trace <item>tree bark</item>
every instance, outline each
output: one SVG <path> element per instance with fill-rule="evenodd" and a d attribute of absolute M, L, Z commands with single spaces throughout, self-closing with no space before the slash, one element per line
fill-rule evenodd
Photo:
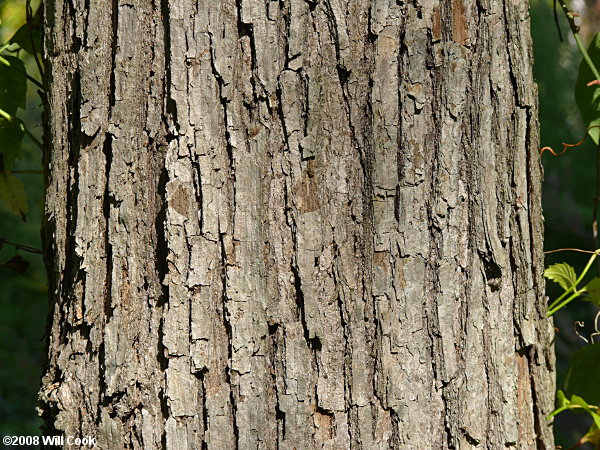
<path fill-rule="evenodd" d="M 98 448 L 241 449 L 377 448 L 438 449 L 473 448 L 553 448 L 552 433 L 545 420 L 554 402 L 552 323 L 545 319 L 537 113 L 527 1 L 471 0 L 408 2 L 389 0 L 223 0 L 188 2 L 135 0 L 106 2 L 47 0 L 45 7 L 45 50 L 49 80 L 46 233 L 52 310 L 49 328 L 48 361 L 39 398 L 46 433 L 97 437 Z"/>

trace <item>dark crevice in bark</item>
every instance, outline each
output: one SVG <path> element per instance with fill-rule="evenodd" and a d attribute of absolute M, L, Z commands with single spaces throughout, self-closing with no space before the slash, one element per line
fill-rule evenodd
<path fill-rule="evenodd" d="M 242 0 L 236 0 L 237 15 L 237 19 L 238 37 L 240 38 L 244 36 L 249 37 L 252 41 L 253 37 L 253 23 L 246 23 L 242 21 Z"/>
<path fill-rule="evenodd" d="M 224 235 L 222 232 L 219 236 L 220 241 L 222 281 L 223 322 L 227 337 L 227 347 L 228 357 L 227 366 L 225 369 L 225 374 L 226 382 L 229 387 L 229 398 L 231 410 L 233 430 L 235 441 L 235 449 L 238 450 L 240 445 L 240 433 L 237 421 L 237 395 L 235 389 L 240 390 L 238 386 L 234 384 L 231 376 L 232 372 L 233 352 L 233 330 L 228 309 L 228 305 L 230 300 L 227 296 L 227 254 L 224 239 Z"/>
<path fill-rule="evenodd" d="M 471 445 L 475 447 L 479 447 L 481 443 L 476 439 L 471 436 L 467 431 L 463 430 L 463 435 L 466 441 Z"/>
<path fill-rule="evenodd" d="M 486 388 L 482 401 L 485 408 L 481 409 L 485 412 L 482 416 L 482 420 L 485 420 L 489 424 L 496 418 L 492 410 L 491 399 L 493 399 L 494 391 L 493 381 L 495 380 L 497 375 L 494 370 L 493 358 L 491 352 L 489 352 L 483 355 L 483 367 L 485 376 Z M 482 334 L 483 348 L 492 348 L 492 344 L 491 339 L 488 333 L 490 329 L 490 325 L 488 316 L 484 316 L 482 327 L 483 331 Z M 488 426 L 485 432 L 485 439 L 488 443 L 493 441 L 493 430 L 491 430 L 492 426 Z"/>
<path fill-rule="evenodd" d="M 345 355 L 344 360 L 344 390 L 345 412 L 339 414 L 347 415 L 348 427 L 348 436 L 351 448 L 360 448 L 361 437 L 360 434 L 358 414 L 358 407 L 354 402 L 352 386 L 353 377 L 352 368 L 352 351 L 350 342 L 347 339 L 344 344 L 344 351 Z M 338 295 L 338 308 L 342 309 L 345 306 Z M 342 328 L 346 330 L 347 325 L 343 324 Z"/>
<path fill-rule="evenodd" d="M 77 35 L 77 26 L 75 25 L 69 30 L 72 32 L 71 36 L 69 52 L 73 54 L 77 54 L 77 53 L 81 48 L 81 39 Z M 67 0 L 65 3 L 66 6 L 68 6 L 68 11 L 65 11 L 67 16 L 75 19 L 78 14 L 77 9 L 75 5 L 73 0 Z M 76 20 L 73 20 L 74 23 L 77 23 Z"/>
<path fill-rule="evenodd" d="M 166 423 L 167 418 L 170 416 L 167 396 L 164 388 L 158 391 L 159 398 L 161 414 Z M 163 431 L 161 434 L 161 449 L 167 449 L 167 433 Z M 159 326 L 160 337 L 163 335 L 163 325 L 162 320 Z M 159 353 L 159 355 L 163 355 L 162 359 L 164 359 L 166 363 L 166 355 Z M 163 372 L 167 369 L 167 365 L 165 364 L 165 366 L 160 368 L 164 371 Z"/>
<path fill-rule="evenodd" d="M 372 354 L 373 372 L 373 376 L 371 380 L 372 391 L 375 399 L 377 399 L 379 406 L 385 411 L 391 414 L 393 413 L 393 409 L 388 406 L 385 400 L 385 392 L 381 392 L 378 385 L 377 377 L 383 373 L 382 368 L 381 353 L 380 349 L 382 348 L 382 328 L 381 314 L 378 309 L 377 304 L 377 300 L 373 298 L 374 331 L 373 342 L 373 348 L 374 350 Z"/>
<path fill-rule="evenodd" d="M 315 412 L 319 413 L 319 414 L 331 417 L 333 419 L 335 416 L 334 412 L 330 410 L 322 408 L 322 407 L 317 404 L 316 409 L 315 407 Z"/>
<path fill-rule="evenodd" d="M 287 130 L 284 111 L 283 110 L 283 103 L 282 92 L 279 76 L 276 90 L 277 106 L 276 104 L 277 113 L 279 120 L 281 124 L 283 136 L 282 135 L 284 142 L 286 151 L 290 151 L 289 140 L 289 136 Z"/>
<path fill-rule="evenodd" d="M 426 287 L 424 291 L 430 293 L 425 300 L 424 315 L 428 337 L 430 341 L 429 346 L 432 374 L 433 379 L 440 390 L 440 395 L 442 406 L 440 424 L 444 429 L 444 437 L 440 436 L 440 445 L 451 450 L 456 449 L 456 437 L 451 415 L 453 410 L 446 385 L 448 374 L 445 365 L 442 338 L 438 308 L 438 302 L 443 301 L 441 296 L 442 286 L 439 277 L 439 268 L 442 257 L 441 253 L 444 243 L 442 225 L 437 215 L 435 202 L 440 196 L 438 185 L 438 175 L 440 171 L 442 133 L 440 111 L 444 102 L 445 91 L 442 82 L 443 78 L 442 69 L 432 68 L 428 74 L 431 81 L 431 127 L 429 139 L 431 154 L 426 156 L 431 162 L 428 166 L 428 170 L 425 176 L 428 181 L 427 191 L 429 195 L 425 201 L 429 234 L 429 247 L 425 266 L 426 276 L 425 281 Z M 427 39 L 427 55 L 433 55 L 433 47 L 432 36 L 428 32 Z"/>
<path fill-rule="evenodd" d="M 351 383 L 353 378 L 352 367 L 351 331 L 347 306 L 340 293 L 341 285 L 346 283 L 341 278 L 334 264 L 332 272 L 334 284 L 337 292 L 337 305 L 340 321 L 341 329 L 343 334 L 344 350 L 343 364 L 344 388 L 345 412 L 348 417 L 348 430 L 350 443 L 353 439 L 356 432 L 352 429 L 356 426 L 357 421 L 352 420 L 351 416 L 355 407 L 353 403 L 352 387 Z M 340 261 L 340 254 L 336 241 L 333 242 L 334 252 L 334 261 Z"/>
<path fill-rule="evenodd" d="M 364 323 L 366 338 L 366 345 L 370 356 L 369 373 L 368 378 L 373 389 L 373 396 L 381 404 L 381 399 L 377 396 L 376 381 L 376 375 L 380 367 L 378 344 L 380 340 L 379 336 L 380 326 L 377 319 L 376 299 L 373 295 L 374 269 L 373 259 L 375 244 L 375 237 L 374 192 L 373 163 L 375 159 L 374 142 L 375 138 L 374 131 L 373 90 L 374 83 L 373 74 L 375 63 L 375 39 L 370 40 L 370 31 L 365 46 L 365 54 L 368 61 L 368 87 L 365 108 L 366 125 L 364 130 L 365 136 L 364 141 L 364 164 L 361 164 L 363 171 L 364 183 L 364 189 L 362 198 L 365 209 L 365 216 L 362 222 L 362 232 L 361 255 L 365 269 L 362 276 L 362 293 L 365 304 Z M 368 10 L 368 24 L 371 25 L 372 4 Z"/>
<path fill-rule="evenodd" d="M 302 325 L 305 340 L 309 348 L 312 347 L 310 335 L 310 332 L 307 325 L 305 313 L 305 309 L 304 294 L 302 290 L 302 285 L 298 267 L 296 262 L 291 265 L 291 270 L 293 275 L 295 294 L 295 298 L 297 309 L 299 319 Z M 294 249 L 294 254 L 297 254 L 296 249 Z M 295 232 L 294 235 L 294 245 L 295 243 Z"/>
<path fill-rule="evenodd" d="M 165 97 L 165 113 L 163 118 L 166 123 L 165 126 L 169 133 L 167 136 L 167 144 L 176 137 L 172 133 L 173 126 L 178 131 L 179 127 L 176 104 L 171 95 L 172 77 L 171 46 L 172 46 L 171 37 L 171 24 L 169 2 L 168 0 L 160 0 L 161 15 L 163 28 L 164 51 L 165 65 L 165 72 L 163 89 Z M 172 123 L 167 122 L 171 119 Z"/>
<path fill-rule="evenodd" d="M 317 386 L 315 384 L 314 391 L 314 396 L 315 400 L 314 411 L 319 414 L 327 416 L 333 419 L 335 418 L 335 414 L 332 410 L 325 408 L 323 408 L 320 404 Z"/>
<path fill-rule="evenodd" d="M 525 140 L 527 151 L 525 151 L 526 159 L 526 171 L 527 193 L 528 201 L 527 210 L 533 212 L 539 211 L 539 207 L 534 203 L 536 196 L 536 190 L 540 188 L 535 188 L 533 184 L 539 178 L 544 178 L 535 175 L 534 165 L 540 165 L 539 159 L 533 159 L 531 155 L 535 154 L 531 150 L 537 147 L 537 137 L 532 136 L 532 129 L 533 125 L 536 120 L 532 115 L 532 111 L 530 107 L 526 107 L 526 128 Z M 543 231 L 535 232 L 543 226 L 543 221 L 536 215 L 532 218 L 531 213 L 528 217 L 528 229 L 531 237 L 529 251 L 532 258 L 534 258 L 534 262 L 540 259 L 539 254 L 543 248 L 537 246 L 534 237 L 542 235 Z M 545 285 L 539 286 L 539 281 L 543 279 L 543 275 L 537 271 L 541 268 L 543 274 L 543 265 L 532 264 L 532 271 L 533 287 L 536 297 L 543 296 L 545 289 Z M 542 301 L 542 313 L 545 313 L 545 301 Z M 538 224 L 533 223 L 537 216 L 538 218 Z M 537 171 L 543 175 L 541 168 Z M 538 304 L 535 309 L 538 310 Z"/>
<path fill-rule="evenodd" d="M 79 68 L 77 67 L 74 72 L 70 84 L 71 97 L 68 103 L 71 120 L 68 124 L 69 136 L 68 166 L 74 169 L 68 178 L 66 194 L 67 215 L 65 249 L 65 267 L 60 284 L 61 288 L 61 299 L 66 302 L 61 309 L 63 316 L 61 331 L 61 338 L 66 340 L 68 335 L 73 329 L 75 325 L 70 319 L 77 320 L 75 317 L 77 305 L 82 305 L 83 299 L 76 298 L 70 289 L 77 284 L 78 278 L 84 275 L 80 273 L 82 258 L 76 252 L 76 243 L 75 238 L 77 225 L 79 188 L 79 164 L 81 140 L 81 128 L 80 111 L 81 89 Z"/>
<path fill-rule="evenodd" d="M 112 34 L 111 45 L 111 65 L 109 86 L 109 119 L 110 117 L 110 113 L 115 106 L 116 84 L 115 71 L 116 73 L 116 60 L 118 41 L 118 0 L 112 0 L 111 30 Z"/>
<path fill-rule="evenodd" d="M 106 181 L 103 199 L 103 213 L 105 221 L 104 226 L 104 241 L 106 257 L 106 268 L 105 293 L 104 304 L 105 322 L 109 321 L 112 315 L 112 308 L 111 304 L 112 288 L 113 254 L 112 245 L 110 241 L 110 214 L 111 200 L 109 186 L 110 175 L 112 163 L 112 135 L 106 132 L 103 146 L 103 150 L 105 157 L 105 169 Z"/>
<path fill-rule="evenodd" d="M 323 0 L 324 10 L 330 34 L 332 38 L 332 43 L 333 43 L 336 55 L 336 61 L 341 65 L 340 45 L 339 40 L 339 35 L 336 18 L 332 8 L 330 4 L 330 0 Z"/>
<path fill-rule="evenodd" d="M 276 448 L 280 448 L 281 442 L 286 436 L 286 413 L 281 410 L 280 399 L 281 394 L 279 388 L 278 379 L 278 357 L 280 357 L 279 346 L 279 342 L 282 334 L 280 325 L 276 323 L 277 324 L 268 324 L 268 329 L 271 340 L 270 352 L 271 366 L 270 372 L 272 384 L 275 395 L 275 418 L 277 422 L 277 437 Z"/>
<path fill-rule="evenodd" d="M 207 392 L 205 380 L 206 374 L 209 369 L 205 368 L 199 372 L 194 372 L 194 376 L 195 376 L 199 383 L 200 391 L 200 396 L 202 419 L 202 439 L 201 437 L 202 445 L 202 450 L 208 450 L 208 446 L 206 440 L 206 436 L 208 428 L 208 410 L 206 402 Z"/>
<path fill-rule="evenodd" d="M 400 184 L 397 184 L 396 187 L 395 191 L 394 204 L 394 217 L 398 225 L 400 222 L 400 217 L 402 204 L 401 206 L 400 202 L 400 194 L 401 196 L 400 188 Z"/>
<path fill-rule="evenodd" d="M 391 418 L 392 426 L 391 447 L 389 448 L 401 448 L 400 426 L 398 414 L 393 408 L 388 409 Z"/>
<path fill-rule="evenodd" d="M 339 80 L 343 90 L 345 87 L 351 74 L 351 70 L 346 69 L 345 67 L 338 63 L 337 67 L 337 71 Z M 344 96 L 347 97 L 347 93 L 345 91 Z"/>
<path fill-rule="evenodd" d="M 111 199 L 111 193 L 109 188 L 113 158 L 112 147 L 113 141 L 113 137 L 110 133 L 106 132 L 104 138 L 103 147 L 103 151 L 105 158 L 105 172 L 106 182 L 103 199 L 103 213 L 105 221 L 104 228 L 104 241 L 106 256 L 106 270 L 105 291 L 104 306 L 105 324 L 109 321 L 112 316 L 112 283 L 113 261 L 113 252 L 112 245 L 110 241 L 111 234 L 110 229 L 110 209 L 114 199 Z M 107 119 L 110 120 L 116 100 L 116 62 L 118 31 L 118 0 L 112 0 L 111 5 L 111 57 L 109 87 L 109 99 Z M 106 361 L 105 348 L 102 348 L 101 365 Z M 101 391 L 105 393 L 105 385 Z M 104 346 L 104 339 L 101 344 Z"/>
<path fill-rule="evenodd" d="M 193 171 L 193 183 L 195 199 L 197 208 L 197 212 L 199 231 L 200 235 L 203 235 L 203 222 L 204 218 L 203 203 L 202 176 L 200 164 L 197 158 L 194 154 L 191 147 L 189 149 L 189 155 L 191 164 Z"/>
<path fill-rule="evenodd" d="M 113 418 L 117 417 L 122 418 L 123 414 L 117 411 L 116 406 L 122 398 L 123 399 L 126 395 L 126 391 L 119 391 L 107 396 L 106 394 L 102 396 L 101 407 L 106 408 L 112 406 L 108 415 Z"/>
<path fill-rule="evenodd" d="M 164 282 L 168 272 L 168 247 L 164 229 L 166 217 L 166 210 L 167 204 L 165 200 L 156 216 L 154 225 L 157 237 L 157 241 L 155 251 L 154 263 L 160 289 L 160 293 L 156 301 L 156 308 L 163 308 L 168 302 L 170 297 L 168 284 Z M 169 366 L 169 361 L 167 357 L 167 349 L 163 340 L 165 335 L 164 330 L 164 314 L 159 323 L 157 332 L 159 336 L 157 340 L 156 358 L 159 366 L 164 375 Z M 159 391 L 159 399 L 161 407 L 160 411 L 165 422 L 171 416 L 164 385 Z M 168 174 L 164 168 L 159 179 L 158 188 L 159 195 L 163 195 L 166 191 L 165 187 L 168 180 Z M 161 438 L 162 444 L 162 448 L 166 448 L 166 432 L 163 430 Z"/>
<path fill-rule="evenodd" d="M 226 147 L 230 168 L 230 173 L 233 192 L 232 199 L 233 203 L 231 211 L 236 211 L 235 199 L 236 197 L 235 192 L 236 188 L 235 177 L 235 163 L 233 151 L 234 148 L 231 142 L 231 137 L 229 128 L 228 105 L 229 101 L 223 94 L 223 90 L 224 80 L 216 68 L 215 59 L 215 55 L 216 49 L 213 42 L 213 36 L 209 31 L 210 52 L 211 70 L 217 82 L 219 98 L 223 109 L 223 114 L 225 133 Z"/>
<path fill-rule="evenodd" d="M 301 69 L 299 79 L 302 84 L 303 94 L 302 113 L 301 117 L 303 118 L 302 122 L 303 130 L 303 136 L 308 136 L 308 130 L 309 104 L 309 98 L 310 100 L 309 91 L 309 78 L 304 69 Z"/>
<path fill-rule="evenodd" d="M 100 344 L 98 350 L 98 379 L 99 401 L 97 405 L 96 419 L 95 421 L 96 425 L 100 425 L 102 418 L 102 410 L 104 407 L 103 399 L 107 389 L 106 378 L 106 367 L 105 363 L 106 359 L 106 344 L 104 340 Z"/>
<path fill-rule="evenodd" d="M 280 324 L 276 323 L 273 324 L 269 323 L 268 324 L 268 331 L 271 336 L 275 334 L 276 333 L 280 326 Z"/>
<path fill-rule="evenodd" d="M 301 55 L 298 54 L 294 55 L 290 55 L 289 44 L 290 35 L 291 29 L 291 7 L 288 2 L 283 2 L 283 1 L 279 3 L 284 25 L 284 30 L 281 36 L 284 41 L 284 53 L 285 55 L 284 70 L 291 70 L 288 64 Z"/>
<path fill-rule="evenodd" d="M 373 30 L 373 4 L 371 3 L 368 10 L 367 17 L 368 30 L 367 31 L 367 42 L 371 45 L 375 43 L 378 38 L 378 36 Z M 369 76 L 371 79 L 371 72 L 369 72 Z"/>
<path fill-rule="evenodd" d="M 258 66 L 257 61 L 256 46 L 254 32 L 254 28 L 252 23 L 246 23 L 242 21 L 242 0 L 236 0 L 238 38 L 247 37 L 250 48 L 250 59 L 252 76 L 250 78 L 250 82 L 252 87 L 253 97 L 253 105 L 247 105 L 249 110 L 251 110 L 258 105 L 260 100 L 265 100 L 267 96 L 258 94 L 256 83 L 260 84 L 264 94 L 266 90 L 259 77 L 257 71 Z M 270 112 L 270 102 L 266 100 L 266 105 Z M 242 54 L 244 53 L 243 45 L 240 49 Z"/>
<path fill-rule="evenodd" d="M 456 448 L 455 441 L 456 436 L 453 427 L 452 418 L 448 416 L 453 412 L 447 386 L 445 382 L 446 373 L 442 350 L 441 335 L 439 328 L 439 318 L 435 306 L 431 306 L 425 310 L 427 326 L 430 340 L 429 346 L 433 378 L 441 391 L 440 396 L 442 404 L 441 415 L 441 419 L 444 429 L 444 447 L 453 450 Z M 435 284 L 439 283 L 436 278 Z M 440 292 L 435 290 L 431 292 Z"/>
<path fill-rule="evenodd" d="M 485 254 L 480 251 L 479 254 L 481 263 L 484 271 L 486 282 L 491 292 L 495 292 L 499 291 L 501 287 L 502 277 L 502 271 L 500 267 L 493 259 L 492 254 L 492 250 L 488 249 L 487 253 Z"/>
<path fill-rule="evenodd" d="M 159 200 L 159 208 L 154 220 L 154 227 L 156 235 L 156 243 L 154 253 L 154 269 L 157 277 L 157 281 L 159 288 L 158 298 L 156 300 L 156 308 L 162 309 L 169 301 L 170 296 L 169 285 L 165 282 L 168 272 L 168 257 L 169 251 L 167 238 L 165 234 L 166 218 L 167 214 L 166 187 L 168 180 L 168 173 L 164 164 L 157 182 L 157 196 Z M 163 374 L 165 374 L 169 366 L 169 361 L 167 355 L 168 351 L 164 343 L 165 332 L 164 331 L 164 313 L 159 322 L 157 333 L 158 335 L 156 353 L 156 359 Z M 163 386 L 159 391 L 160 412 L 165 422 L 171 416 L 166 393 L 166 388 Z M 162 448 L 167 448 L 166 443 L 167 443 L 166 432 L 163 430 L 161 434 L 161 442 Z"/>
<path fill-rule="evenodd" d="M 535 372 L 533 369 L 536 363 L 536 355 L 537 349 L 533 346 L 529 346 L 526 350 L 525 354 L 528 367 L 527 368 L 527 373 L 531 374 L 530 379 L 531 384 L 532 406 L 534 421 L 533 426 L 536 436 L 536 444 L 537 450 L 545 450 L 547 446 L 543 438 L 543 428 L 549 425 L 543 420 L 544 416 L 543 412 L 540 407 L 540 402 L 538 398 L 538 377 L 534 376 Z"/>
<path fill-rule="evenodd" d="M 397 174 L 398 184 L 396 191 L 396 197 L 394 202 L 395 210 L 395 216 L 398 226 L 400 223 L 400 218 L 403 206 L 400 201 L 400 185 L 404 179 L 404 171 L 405 161 L 404 163 L 405 153 L 404 148 L 405 144 L 403 131 L 404 127 L 402 110 L 403 112 L 403 95 L 398 95 L 398 123 L 396 140 L 398 144 L 398 149 L 396 153 Z M 400 49 L 399 49 L 396 63 L 397 67 L 397 91 L 402 92 L 404 78 L 403 67 L 404 69 L 403 56 L 409 52 L 406 46 L 405 36 L 404 21 L 402 21 L 399 30 L 399 35 Z M 399 255 L 402 257 L 403 253 L 399 247 Z"/>
<path fill-rule="evenodd" d="M 154 225 L 156 236 L 156 242 L 154 258 L 155 268 L 162 291 L 160 296 L 157 300 L 157 306 L 161 307 L 169 301 L 169 287 L 165 280 L 169 272 L 168 261 L 169 250 L 167 237 L 165 233 L 165 226 L 167 219 L 167 210 L 168 206 L 166 198 L 166 188 L 169 178 L 166 168 L 163 168 L 158 181 L 157 189 L 159 197 L 162 203 L 156 215 Z"/>
<path fill-rule="evenodd" d="M 286 436 L 286 416 L 285 412 L 281 411 L 279 401 L 279 397 L 277 394 L 276 405 L 276 419 L 278 422 L 278 429 L 277 448 L 280 448 L 281 440 L 285 440 Z M 280 437 L 281 434 L 281 439 Z"/>
<path fill-rule="evenodd" d="M 83 9 L 84 14 L 83 27 L 83 44 L 85 48 L 89 48 L 88 41 L 88 31 L 89 25 L 88 16 L 88 12 L 90 8 L 90 0 L 84 0 Z"/>
<path fill-rule="evenodd" d="M 513 9 L 515 6 L 508 6 L 505 1 L 502 1 L 503 7 L 504 19 L 503 23 L 504 23 L 505 42 L 507 42 L 506 54 L 508 58 L 508 72 L 512 86 L 512 91 L 514 95 L 514 102 L 517 107 L 528 107 L 522 101 L 519 97 L 519 84 L 517 80 L 516 76 L 514 72 L 514 57 L 511 51 L 510 43 L 511 39 L 510 30 L 510 19 L 508 10 L 509 8 Z"/>
<path fill-rule="evenodd" d="M 517 339 L 518 339 L 516 351 L 519 351 L 526 346 L 521 332 L 519 313 L 519 305 L 515 304 L 512 315 L 513 319 L 513 325 L 516 332 Z M 509 238 L 508 255 L 512 275 L 513 274 L 517 274 L 519 266 L 515 252 L 518 245 L 512 236 Z M 518 291 L 518 278 L 513 275 L 512 277 L 512 287 L 514 292 L 519 296 L 522 294 Z M 513 217 L 511 221 L 511 231 L 516 225 L 516 217 Z"/>

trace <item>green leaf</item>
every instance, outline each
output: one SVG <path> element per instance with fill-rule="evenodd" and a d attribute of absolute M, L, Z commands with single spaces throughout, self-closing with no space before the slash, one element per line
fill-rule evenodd
<path fill-rule="evenodd" d="M 592 126 L 600 125 L 600 86 L 597 85 L 587 86 L 588 83 L 595 80 L 594 76 L 586 61 L 582 58 L 579 67 L 579 72 L 575 87 L 575 98 L 583 119 L 588 128 Z M 597 68 L 600 67 L 600 32 L 593 38 L 587 50 L 590 57 Z M 600 141 L 600 127 L 596 127 L 589 130 L 589 134 L 597 145 Z"/>
<path fill-rule="evenodd" d="M 571 403 L 570 402 L 566 397 L 563 391 L 561 390 L 557 390 L 556 397 L 556 401 L 558 408 L 561 408 L 569 405 Z"/>
<path fill-rule="evenodd" d="M 0 118 L 0 155 L 2 158 L 0 162 L 0 170 L 11 170 L 15 160 L 21 158 L 22 141 L 24 134 L 19 123 L 13 121 L 13 122 Z"/>
<path fill-rule="evenodd" d="M 39 14 L 40 8 L 33 17 L 30 23 L 26 23 L 20 27 L 9 41 L 10 44 L 18 44 L 20 48 L 33 55 L 34 53 L 41 53 L 42 37 Z M 35 45 L 35 52 L 33 47 Z M 32 43 L 32 37 L 33 39 L 33 46 Z"/>
<path fill-rule="evenodd" d="M 584 397 L 589 402 L 593 404 L 600 404 L 600 384 L 596 376 L 600 373 L 600 343 L 595 343 L 579 349 L 572 356 L 565 380 L 564 388 L 567 395 L 575 395 Z"/>
<path fill-rule="evenodd" d="M 576 283 L 577 277 L 574 268 L 568 264 L 564 263 L 558 263 L 548 267 L 544 272 L 544 276 L 549 279 L 557 283 L 566 291 L 572 287 Z"/>
<path fill-rule="evenodd" d="M 562 390 L 557 390 L 556 397 L 556 409 L 547 416 L 546 420 L 549 420 L 561 412 L 569 408 L 570 402 L 566 397 Z"/>
<path fill-rule="evenodd" d="M 579 440 L 579 444 L 589 443 L 597 447 L 600 443 L 600 430 L 596 423 L 593 423 L 586 434 Z"/>
<path fill-rule="evenodd" d="M 584 299 L 592 302 L 596 304 L 600 305 L 600 278 L 594 278 L 586 285 L 584 289 L 585 291 L 585 295 Z"/>
<path fill-rule="evenodd" d="M 588 412 L 593 419 L 596 426 L 600 428 L 600 416 L 593 411 L 592 410 L 589 406 L 589 404 L 581 397 L 576 395 L 572 395 L 571 400 L 571 405 L 578 405 L 582 407 L 586 412 Z"/>
<path fill-rule="evenodd" d="M 24 219 L 28 209 L 27 198 L 24 185 L 20 179 L 10 174 L 0 174 L 0 198 L 8 207 L 10 211 Z"/>
<path fill-rule="evenodd" d="M 0 108 L 12 116 L 16 113 L 17 107 L 26 108 L 26 99 L 27 79 L 24 74 L 26 71 L 23 61 L 15 57 L 7 55 L 1 55 L 11 66 L 0 63 Z"/>

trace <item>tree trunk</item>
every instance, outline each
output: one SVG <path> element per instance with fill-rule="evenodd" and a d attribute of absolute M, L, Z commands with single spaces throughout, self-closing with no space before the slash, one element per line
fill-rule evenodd
<path fill-rule="evenodd" d="M 108 2 L 46 1 L 46 51 L 49 81 L 47 247 L 52 309 L 47 366 L 40 395 L 46 433 L 97 437 L 99 448 L 240 449 L 387 448 L 428 449 L 477 448 L 553 448 L 552 433 L 545 420 L 554 399 L 552 326 L 545 313 L 536 90 L 533 80 L 527 1 L 404 2 L 391 0 L 218 0 L 191 2 L 133 0 Z"/>

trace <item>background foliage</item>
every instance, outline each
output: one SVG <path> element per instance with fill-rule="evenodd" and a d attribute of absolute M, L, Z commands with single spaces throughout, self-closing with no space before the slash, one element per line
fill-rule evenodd
<path fill-rule="evenodd" d="M 0 250 L 0 261 L 7 261 L 17 253 L 31 263 L 25 275 L 0 266 L 0 435 L 38 435 L 41 422 L 35 410 L 42 369 L 44 337 L 47 311 L 46 277 L 41 256 L 18 251 L 10 245 L 4 245 Z M 27 193 L 29 210 L 24 219 L 11 213 L 5 202 L 0 202 L 0 238 L 41 249 L 40 226 L 43 198 L 43 182 L 41 173 L 16 175 L 24 183 Z M 0 0 L 0 43 L 7 42 L 25 21 L 25 0 Z M 19 109 L 17 115 L 25 122 L 32 133 L 41 139 L 41 100 L 33 83 L 28 83 L 26 110 Z M 41 150 L 25 137 L 21 157 L 15 163 L 13 170 L 41 170 Z M 18 55 L 24 62 L 29 74 L 37 73 L 33 59 L 23 51 Z M 7 142 L 0 139 L 0 154 L 7 150 Z M 31 2 L 35 10 L 39 2 Z"/>
<path fill-rule="evenodd" d="M 530 0 L 535 57 L 534 71 L 539 92 L 541 135 L 541 144 L 560 150 L 562 142 L 575 143 L 581 140 L 587 133 L 575 100 L 574 89 L 581 57 L 573 40 L 562 12 L 558 11 L 564 42 L 559 40 L 550 0 Z M 595 168 L 596 148 L 589 138 L 582 146 L 572 149 L 562 157 L 553 157 L 546 153 L 542 159 L 545 173 L 543 188 L 543 202 L 545 221 L 545 250 L 569 247 L 594 249 L 591 229 L 593 200 L 595 193 Z M 556 328 L 557 387 L 564 386 L 569 361 L 576 350 L 585 346 L 585 342 L 576 335 L 574 326 L 577 320 L 586 324 L 578 330 L 581 335 L 589 336 L 593 329 L 593 319 L 597 309 L 592 303 L 575 302 L 554 316 Z M 564 412 L 555 417 L 555 430 L 556 444 L 568 448 L 587 431 L 592 421 L 587 415 Z M 583 23 L 582 32 L 586 46 L 600 24 L 598 9 L 600 3 L 596 0 L 570 2 L 571 8 L 581 8 Z M 580 270 L 585 265 L 590 255 L 569 252 L 546 255 L 546 266 L 565 261 Z M 547 282 L 547 295 L 553 299 L 559 296 L 561 289 L 557 284 Z"/>

